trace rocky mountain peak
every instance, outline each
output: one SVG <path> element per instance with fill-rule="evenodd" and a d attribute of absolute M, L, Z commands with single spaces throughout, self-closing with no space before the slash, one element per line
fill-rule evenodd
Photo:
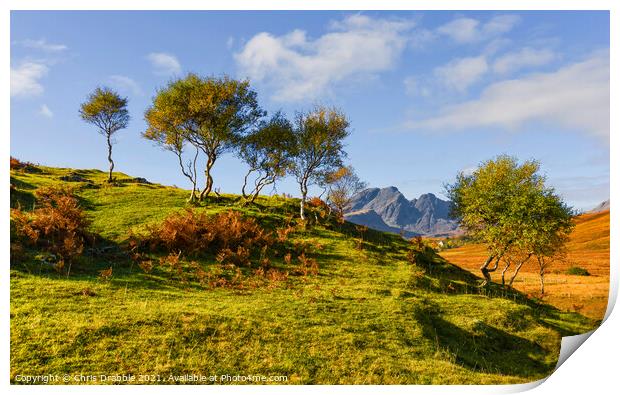
<path fill-rule="evenodd" d="M 404 232 L 408 234 L 436 235 L 441 234 L 450 234 L 456 231 L 458 224 L 448 217 L 450 203 L 439 198 L 431 193 L 426 193 L 415 199 L 409 200 L 394 186 L 382 188 L 369 188 L 355 195 L 347 213 L 348 219 L 352 222 L 368 226 L 380 230 L 391 229 L 396 232 Z M 369 210 L 374 211 L 382 219 L 383 223 L 378 227 L 376 219 L 370 220 Z M 364 215 L 360 215 L 363 211 Z"/>

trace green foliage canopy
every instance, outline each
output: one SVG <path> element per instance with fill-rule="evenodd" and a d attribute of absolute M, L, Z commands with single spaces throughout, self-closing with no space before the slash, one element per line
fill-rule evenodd
<path fill-rule="evenodd" d="M 462 226 L 471 237 L 487 246 L 490 256 L 481 269 L 487 278 L 486 267 L 493 258 L 499 259 L 506 254 L 525 257 L 520 261 L 513 278 L 522 264 L 533 255 L 551 257 L 560 251 L 573 227 L 572 218 L 574 214 L 572 209 L 563 202 L 553 189 L 545 185 L 545 177 L 538 174 L 541 164 L 532 160 L 519 164 L 516 158 L 505 155 L 501 155 L 494 159 L 484 162 L 471 174 L 458 173 L 456 183 L 445 186 L 452 203 L 452 216 L 458 218 Z"/>
<path fill-rule="evenodd" d="M 300 205 L 300 213 L 303 220 L 304 216 L 304 206 L 308 191 L 308 186 L 312 184 L 324 184 L 326 176 L 342 166 L 342 161 L 346 154 L 343 141 L 350 133 L 349 128 L 350 124 L 344 113 L 337 109 L 326 107 L 318 106 L 311 111 L 304 113 L 298 113 L 295 121 L 294 130 L 296 144 L 294 165 L 292 171 L 300 187 L 302 197 Z"/>
<path fill-rule="evenodd" d="M 238 155 L 248 166 L 249 170 L 245 177 L 242 192 L 244 198 L 254 201 L 264 186 L 275 183 L 277 179 L 285 176 L 291 170 L 295 148 L 295 137 L 291 123 L 281 112 L 277 112 L 269 119 L 260 121 L 256 129 L 242 139 L 240 145 Z M 256 173 L 257 177 L 254 181 L 254 189 L 249 193 L 245 193 L 248 179 L 252 173 Z"/>
<path fill-rule="evenodd" d="M 144 134 L 146 138 L 159 139 L 162 134 L 164 140 L 174 141 L 178 135 L 202 151 L 208 157 L 205 171 L 206 185 L 200 196 L 202 198 L 210 193 L 213 185 L 211 169 L 218 157 L 224 153 L 237 148 L 244 135 L 264 116 L 264 112 L 258 105 L 256 92 L 251 89 L 249 82 L 232 79 L 227 76 L 219 77 L 202 77 L 190 73 L 187 77 L 170 82 L 166 87 L 159 90 L 153 100 L 152 105 L 145 111 L 145 119 L 149 127 Z"/>
<path fill-rule="evenodd" d="M 114 163 L 112 157 L 112 146 L 113 144 L 112 135 L 121 129 L 126 128 L 130 120 L 130 116 L 127 107 L 128 100 L 109 88 L 103 87 L 97 87 L 89 96 L 85 102 L 81 104 L 79 112 L 81 119 L 98 127 L 98 132 L 106 137 L 109 166 L 108 181 L 112 182 L 112 174 L 114 167 Z"/>
<path fill-rule="evenodd" d="M 83 120 L 98 127 L 100 133 L 109 136 L 121 129 L 126 128 L 130 120 L 129 113 L 127 109 L 128 99 L 121 96 L 109 88 L 103 87 L 98 87 L 89 95 L 87 100 L 80 106 L 79 114 Z"/>

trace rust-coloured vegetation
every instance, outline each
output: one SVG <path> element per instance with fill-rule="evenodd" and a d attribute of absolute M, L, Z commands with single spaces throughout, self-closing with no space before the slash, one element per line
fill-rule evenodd
<path fill-rule="evenodd" d="M 13 170 L 27 172 L 31 172 L 31 173 L 40 171 L 38 167 L 34 164 L 33 163 L 20 161 L 19 159 L 12 157 L 10 157 L 10 169 Z"/>
<path fill-rule="evenodd" d="M 312 250 L 321 248 L 317 243 L 291 242 L 288 237 L 298 228 L 289 225 L 271 232 L 259 225 L 255 219 L 245 217 L 240 213 L 232 210 L 214 215 L 208 215 L 191 209 L 187 209 L 170 215 L 158 224 L 148 226 L 145 233 L 141 235 L 131 235 L 129 243 L 132 258 L 144 272 L 149 273 L 156 267 L 166 272 L 175 279 L 187 284 L 194 280 L 203 286 L 216 287 L 254 288 L 265 283 L 272 283 L 287 280 L 290 274 L 305 276 L 317 274 L 319 268 L 315 259 L 307 256 Z M 298 257 L 298 265 L 292 265 L 292 254 Z M 281 262 L 278 266 L 271 263 L 275 260 Z M 157 259 L 153 259 L 153 254 L 161 256 Z"/>
<path fill-rule="evenodd" d="M 12 226 L 17 237 L 14 243 L 23 243 L 27 246 L 35 247 L 52 254 L 55 268 L 59 271 L 63 271 L 66 263 L 71 264 L 84 250 L 85 245 L 91 237 L 87 230 L 89 222 L 85 214 L 72 190 L 68 188 L 52 187 L 41 187 L 34 192 L 37 199 L 37 206 L 32 212 L 25 212 L 19 209 L 11 209 Z M 22 252 L 23 246 L 16 245 L 13 250 Z M 69 266 L 67 272 L 71 271 Z"/>
<path fill-rule="evenodd" d="M 133 239 L 137 244 L 152 251 L 162 250 L 167 251 L 183 251 L 185 256 L 216 255 L 221 253 L 228 255 L 239 253 L 239 257 L 245 254 L 244 249 L 258 250 L 263 247 L 272 245 L 274 240 L 271 234 L 264 230 L 253 218 L 244 218 L 239 212 L 231 211 L 211 216 L 188 209 L 171 215 L 164 219 L 162 223 L 147 227 L 147 234 Z"/>

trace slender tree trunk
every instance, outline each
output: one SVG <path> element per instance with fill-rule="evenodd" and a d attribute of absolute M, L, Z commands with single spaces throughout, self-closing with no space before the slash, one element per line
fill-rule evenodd
<path fill-rule="evenodd" d="M 528 261 L 532 254 L 529 254 L 524 260 L 519 263 L 519 264 L 515 269 L 515 271 L 512 276 L 508 285 L 512 287 L 512 285 L 519 272 L 520 269 L 523 265 L 525 263 Z"/>
<path fill-rule="evenodd" d="M 111 134 L 108 133 L 107 136 L 108 155 L 109 167 L 109 173 L 108 182 L 112 182 L 112 174 L 114 167 L 114 163 L 112 159 L 112 151 Z"/>
<path fill-rule="evenodd" d="M 192 183 L 192 192 L 190 196 L 190 202 L 194 202 L 196 200 L 197 186 L 196 188 L 197 182 L 197 171 L 196 164 L 199 153 L 199 150 L 196 146 L 196 151 L 193 162 L 192 163 L 190 169 L 192 169 L 191 171 L 191 175 L 190 180 Z"/>
<path fill-rule="evenodd" d="M 480 268 L 481 271 L 485 279 L 481 285 L 481 286 L 485 286 L 489 283 L 491 282 L 491 277 L 489 273 L 488 267 L 491 262 L 494 258 L 495 257 L 494 255 L 490 255 L 485 262 Z"/>
<path fill-rule="evenodd" d="M 481 286 L 485 286 L 486 285 L 490 282 L 492 281 L 490 274 L 492 272 L 496 271 L 498 267 L 499 263 L 500 260 L 503 255 L 503 252 L 497 256 L 491 255 L 480 268 L 485 278 L 485 279 Z M 495 263 L 492 268 L 487 268 L 490 263 L 495 257 Z"/>
<path fill-rule="evenodd" d="M 241 190 L 243 198 L 247 200 L 249 196 L 246 192 L 245 189 L 247 185 L 248 178 L 250 175 L 254 170 L 255 169 L 250 169 L 246 174 L 244 178 L 244 181 L 242 186 L 242 190 Z"/>
<path fill-rule="evenodd" d="M 503 270 L 502 271 L 501 278 L 502 276 L 502 284 L 504 287 L 505 283 L 505 275 L 511 265 L 511 262 L 508 260 L 506 260 L 506 264 Z"/>
<path fill-rule="evenodd" d="M 301 198 L 300 205 L 300 216 L 302 220 L 306 220 L 305 213 L 305 204 L 308 190 L 307 189 L 307 181 L 304 177 L 300 183 L 300 188 L 302 196 Z"/>
<path fill-rule="evenodd" d="M 539 265 L 539 272 L 541 291 L 541 295 L 544 295 L 545 290 L 544 287 L 544 282 L 545 268 L 546 270 L 544 259 L 540 257 L 536 257 Z"/>
<path fill-rule="evenodd" d="M 254 203 L 254 202 L 259 195 L 262 189 L 266 186 L 275 183 L 275 177 L 268 178 L 270 176 L 266 176 L 261 179 L 257 185 L 253 194 L 250 200 L 250 203 Z"/>
<path fill-rule="evenodd" d="M 196 194 L 196 189 L 195 185 L 194 185 L 191 192 L 190 196 L 187 201 L 191 203 L 195 201 L 197 197 Z"/>
<path fill-rule="evenodd" d="M 213 179 L 211 175 L 211 170 L 214 164 L 216 159 L 215 155 L 212 155 L 208 157 L 207 164 L 205 169 L 206 183 L 205 188 L 201 193 L 199 199 L 202 200 L 209 195 L 212 190 L 213 184 Z"/>
<path fill-rule="evenodd" d="M 249 203 L 254 203 L 256 199 L 259 195 L 260 191 L 262 188 L 262 187 L 260 188 L 256 188 L 255 192 L 252 194 L 250 200 L 249 198 Z"/>
<path fill-rule="evenodd" d="M 197 174 L 196 163 L 199 152 L 197 147 L 193 162 L 188 162 L 186 171 L 182 156 L 182 152 L 177 150 L 174 151 L 177 156 L 182 174 L 189 179 L 192 184 L 192 190 L 190 196 L 187 201 L 190 202 L 194 202 L 196 199 L 197 187 L 196 189 L 197 179 Z"/>
<path fill-rule="evenodd" d="M 255 185 L 253 189 L 249 192 L 246 192 L 247 182 L 248 184 L 248 178 L 255 169 L 250 169 L 244 178 L 244 182 L 242 188 L 242 196 L 244 199 L 246 204 L 249 203 L 254 203 L 261 191 L 266 185 L 273 184 L 277 177 L 268 173 L 266 175 L 256 179 L 254 183 Z"/>

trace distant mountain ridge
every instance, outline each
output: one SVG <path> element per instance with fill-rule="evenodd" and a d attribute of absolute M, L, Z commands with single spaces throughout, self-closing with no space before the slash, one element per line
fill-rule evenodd
<path fill-rule="evenodd" d="M 408 200 L 396 187 L 391 186 L 384 188 L 368 188 L 356 194 L 346 212 L 345 217 L 348 221 L 382 231 L 401 233 L 407 237 L 422 235 L 432 236 L 451 235 L 459 233 L 457 221 L 449 218 L 450 202 L 438 198 L 432 193 L 423 194 L 417 199 Z"/>
<path fill-rule="evenodd" d="M 597 213 L 605 211 L 610 210 L 610 199 L 607 199 L 591 210 L 587 212 L 589 213 Z"/>

